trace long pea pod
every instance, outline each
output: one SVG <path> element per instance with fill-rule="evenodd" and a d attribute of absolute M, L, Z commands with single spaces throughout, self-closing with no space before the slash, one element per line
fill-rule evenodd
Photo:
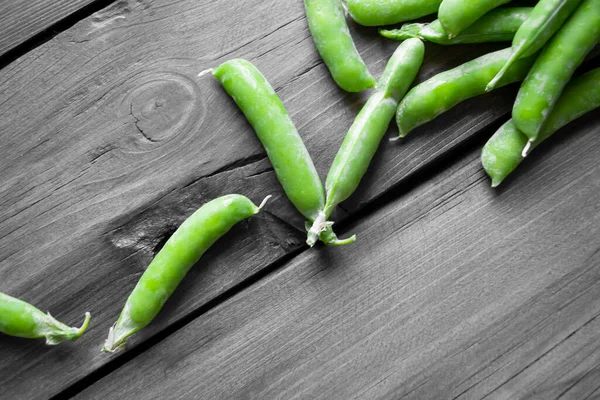
<path fill-rule="evenodd" d="M 356 190 L 370 163 L 394 115 L 399 101 L 407 91 L 417 74 L 423 61 L 424 55 L 424 46 L 422 41 L 418 39 L 409 39 L 400 45 L 389 60 L 377 86 L 377 90 L 369 99 L 361 110 L 347 133 L 327 175 L 326 184 L 327 197 L 325 206 L 309 231 L 307 243 L 312 246 L 322 232 L 330 224 L 327 220 L 337 205 L 346 199 Z"/>
<path fill-rule="evenodd" d="M 374 86 L 376 82 L 358 52 L 355 46 L 345 19 L 341 0 L 305 0 L 305 7 L 309 28 L 317 49 L 335 81 L 340 88 L 349 92 L 358 92 Z"/>
<path fill-rule="evenodd" d="M 481 157 L 482 165 L 492 181 L 492 187 L 497 187 L 520 163 L 527 152 L 538 146 L 542 142 L 568 123 L 595 109 L 600 107 L 600 68 L 597 68 L 578 77 L 572 79 L 565 88 L 545 123 L 537 139 L 533 142 L 528 142 L 529 138 L 517 129 L 512 119 L 505 123 L 488 141 L 483 148 Z"/>
<path fill-rule="evenodd" d="M 84 323 L 80 328 L 70 327 L 52 317 L 49 313 L 45 314 L 41 310 L 26 302 L 3 293 L 0 293 L 0 332 L 12 336 L 31 339 L 41 338 L 45 338 L 48 345 L 55 345 L 65 341 L 74 341 L 80 337 L 86 330 L 89 324 L 90 318 L 90 314 L 86 312 Z"/>
<path fill-rule="evenodd" d="M 506 71 L 515 60 L 532 55 L 542 48 L 546 43 L 562 25 L 575 9 L 580 4 L 581 0 L 540 0 L 534 8 L 529 17 L 523 24 L 516 33 L 512 45 L 512 55 L 505 65 L 488 85 L 486 90 L 492 90 Z"/>
<path fill-rule="evenodd" d="M 405 40 L 411 38 L 418 38 L 442 45 L 447 45 L 490 42 L 511 41 L 521 25 L 528 17 L 532 9 L 531 7 L 512 7 L 508 8 L 501 8 L 493 10 L 486 14 L 469 27 L 450 40 L 447 33 L 442 26 L 440 21 L 436 20 L 428 24 L 418 23 L 405 24 L 399 29 L 386 30 L 382 28 L 379 32 L 382 36 L 394 40 Z"/>
<path fill-rule="evenodd" d="M 267 80 L 252 63 L 241 59 L 233 59 L 212 70 L 213 75 L 219 80 L 227 92 L 232 97 L 256 132 L 257 136 L 263 145 L 272 164 L 275 172 L 288 198 L 300 213 L 306 217 L 310 224 L 316 220 L 325 204 L 325 194 L 323 186 L 312 160 L 299 134 L 281 101 Z M 338 239 L 329 225 L 321 238 L 329 245 L 342 245 L 351 243 L 353 239 Z"/>
<path fill-rule="evenodd" d="M 434 119 L 439 115 L 465 100 L 485 93 L 485 89 L 488 82 L 501 68 L 510 56 L 511 49 L 509 48 L 484 55 L 455 68 L 438 74 L 413 88 L 402 100 L 399 105 L 396 116 L 396 120 L 399 130 L 399 138 L 403 138 L 416 128 Z M 498 87 L 522 80 L 535 60 L 534 56 L 516 61 L 511 67 L 500 82 Z"/>
<path fill-rule="evenodd" d="M 535 141 L 541 130 L 546 119 L 550 114 L 563 89 L 575 71 L 600 38 L 600 0 L 584 0 L 576 10 L 542 50 L 521 86 L 512 111 L 512 119 L 519 130 L 528 136 L 530 141 Z"/>
<path fill-rule="evenodd" d="M 412 20 L 437 12 L 442 0 L 346 0 L 347 9 L 349 14 L 354 21 L 363 26 L 376 26 L 389 25 Z"/>
<path fill-rule="evenodd" d="M 443 0 L 439 8 L 438 17 L 444 29 L 448 34 L 449 38 L 453 38 L 473 24 L 491 10 L 501 5 L 508 3 L 511 0 Z"/>
<path fill-rule="evenodd" d="M 236 194 L 232 194 L 217 198 L 205 204 L 184 221 L 167 241 L 151 262 L 128 298 L 124 307 L 116 323 L 110 330 L 102 351 L 111 352 L 124 348 L 127 340 L 130 336 L 148 325 L 159 312 L 190 269 L 211 245 L 232 228 L 236 223 L 258 213 L 270 195 L 266 198 L 261 205 L 257 206 L 244 196 Z"/>

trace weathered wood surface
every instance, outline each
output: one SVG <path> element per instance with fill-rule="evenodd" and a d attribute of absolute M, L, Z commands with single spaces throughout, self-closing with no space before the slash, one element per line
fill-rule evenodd
<path fill-rule="evenodd" d="M 161 398 L 256 399 L 278 398 L 293 399 L 521 399 L 592 398 L 600 389 L 600 250 L 600 130 L 597 117 L 584 119 L 570 128 L 577 133 L 542 149 L 523 165 L 516 178 L 498 192 L 491 189 L 479 162 L 479 150 L 472 151 L 456 164 L 409 193 L 391 201 L 347 230 L 361 235 L 353 247 L 313 249 L 302 253 L 284 268 L 212 310 L 81 393 L 79 399 Z"/>
<path fill-rule="evenodd" d="M 14 0 L 3 0 L 0 4 L 0 57 L 9 51 L 40 33 L 89 4 L 94 3 L 94 0 L 32 0 L 28 1 Z"/>
<path fill-rule="evenodd" d="M 48 348 L 37 342 L 3 338 L 0 342 L 0 383 L 2 395 L 11 398 L 45 398 L 57 394 L 115 358 L 98 352 L 107 331 L 116 318 L 125 299 L 161 242 L 198 206 L 219 195 L 238 191 L 257 201 L 270 192 L 276 195 L 263 214 L 237 227 L 201 260 L 154 323 L 131 340 L 134 348 L 183 318 L 192 318 L 215 299 L 302 246 L 302 220 L 283 197 L 263 151 L 243 117 L 217 83 L 208 77 L 196 78 L 198 72 L 235 56 L 251 59 L 273 84 L 294 119 L 323 178 L 345 133 L 367 95 L 346 95 L 335 87 L 312 44 L 301 3 L 248 1 L 241 4 L 224 1 L 207 2 L 119 1 L 84 20 L 0 71 L 0 205 L 0 290 L 24 299 L 70 323 L 79 323 L 85 310 L 93 313 L 91 330 L 77 343 Z M 507 88 L 463 104 L 400 144 L 385 141 L 359 192 L 342 206 L 352 214 L 365 208 L 375 199 L 427 168 L 503 117 L 509 109 L 514 88 Z M 427 46 L 427 59 L 420 80 L 502 45 L 446 48 Z M 353 28 L 358 47 L 377 76 L 397 44 L 379 39 L 373 31 Z"/>

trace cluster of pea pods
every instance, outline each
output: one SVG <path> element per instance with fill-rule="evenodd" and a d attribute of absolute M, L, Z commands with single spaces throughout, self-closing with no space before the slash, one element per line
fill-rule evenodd
<path fill-rule="evenodd" d="M 332 164 L 323 187 L 310 155 L 283 104 L 269 83 L 256 67 L 246 60 L 233 59 L 203 73 L 212 73 L 243 112 L 265 149 L 287 197 L 306 219 L 307 244 L 313 246 L 318 240 L 328 245 L 345 245 L 355 241 L 355 236 L 339 240 L 329 219 L 336 206 L 356 190 L 394 116 L 401 138 L 464 100 L 511 83 L 523 81 L 513 108 L 512 117 L 489 140 L 482 151 L 482 162 L 495 187 L 507 177 L 531 150 L 567 123 L 600 106 L 600 67 L 571 80 L 576 69 L 600 39 L 600 0 L 540 0 L 535 7 L 496 8 L 511 0 L 346 0 L 347 13 L 358 23 L 367 26 L 382 26 L 411 20 L 438 12 L 438 19 L 428 24 L 408 23 L 399 29 L 379 31 L 382 36 L 402 42 L 391 57 L 378 81 L 373 78 L 352 41 L 341 0 L 304 0 L 308 24 L 318 51 L 338 86 L 350 93 L 375 88 L 348 131 Z M 155 256 L 130 295 L 115 325 L 110 329 L 103 351 L 113 352 L 124 347 L 127 339 L 152 321 L 189 270 L 212 244 L 238 222 L 259 212 L 269 196 L 258 207 L 243 195 L 233 194 L 211 200 L 186 219 Z M 25 302 L 0 293 L 0 332 L 27 338 L 46 338 L 48 345 L 76 339 L 88 328 L 89 312 L 81 328 L 71 328 Z M 431 78 L 409 90 L 424 60 L 424 40 L 444 45 L 512 40 L 512 47 L 482 56 Z"/>

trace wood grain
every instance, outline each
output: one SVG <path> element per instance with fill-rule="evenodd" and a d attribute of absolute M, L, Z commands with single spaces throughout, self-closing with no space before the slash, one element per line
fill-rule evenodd
<path fill-rule="evenodd" d="M 0 4 L 0 58 L 9 51 L 47 29 L 67 17 L 86 6 L 95 2 L 95 0 L 34 0 L 25 2 L 17 0 L 3 0 Z"/>
<path fill-rule="evenodd" d="M 515 180 L 498 192 L 491 189 L 479 163 L 479 150 L 466 155 L 463 159 L 407 195 L 387 204 L 350 228 L 361 235 L 355 246 L 343 248 L 316 248 L 301 254 L 283 269 L 222 304 L 81 393 L 79 399 L 158 398 L 182 399 L 186 398 L 387 399 L 528 399 L 583 398 L 598 390 L 600 367 L 600 163 L 600 131 L 597 117 L 585 119 L 568 128 L 576 133 L 540 150 L 524 163 Z"/>
<path fill-rule="evenodd" d="M 196 77 L 198 72 L 234 57 L 244 57 L 254 62 L 274 86 L 295 121 L 323 178 L 346 131 L 369 93 L 354 95 L 342 93 L 333 83 L 310 38 L 301 2 L 247 1 L 240 4 L 222 0 L 205 2 L 154 0 L 121 0 L 89 17 L 0 71 L 0 206 L 0 290 L 26 300 L 70 323 L 79 323 L 84 311 L 93 311 L 91 330 L 77 344 L 48 348 L 39 343 L 4 338 L 0 343 L 0 386 L 10 399 L 48 398 L 115 359 L 98 352 L 107 331 L 116 318 L 127 295 L 161 243 L 190 212 L 211 198 L 236 191 L 258 201 L 268 193 L 276 194 L 265 213 L 238 228 L 201 260 L 156 322 L 130 342 L 135 347 L 302 246 L 303 221 L 284 198 L 265 157 L 265 153 L 236 106 L 213 79 Z M 352 214 L 457 148 L 508 113 L 515 87 L 504 89 L 465 103 L 423 128 L 400 145 L 385 141 L 359 192 L 342 206 Z M 419 80 L 501 46 L 452 47 L 427 46 L 427 59 Z M 357 45 L 375 75 L 380 73 L 397 44 L 377 37 L 375 31 L 352 26 Z"/>

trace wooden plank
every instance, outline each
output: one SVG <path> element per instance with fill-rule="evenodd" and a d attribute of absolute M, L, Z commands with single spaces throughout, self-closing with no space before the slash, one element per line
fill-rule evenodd
<path fill-rule="evenodd" d="M 80 399 L 157 398 L 287 398 L 359 399 L 520 398 L 582 398 L 598 390 L 600 368 L 600 174 L 600 131 L 597 114 L 568 127 L 572 133 L 532 154 L 513 179 L 499 191 L 492 190 L 479 162 L 479 149 L 466 155 L 461 161 L 408 194 L 390 202 L 348 229 L 361 235 L 355 246 L 343 248 L 316 248 L 302 253 L 284 268 L 202 316 L 80 394 Z"/>
<path fill-rule="evenodd" d="M 239 111 L 213 78 L 196 79 L 196 73 L 235 56 L 251 59 L 270 80 L 291 113 L 323 178 L 345 133 L 367 94 L 348 95 L 336 88 L 313 47 L 301 3 L 247 1 L 241 6 L 224 0 L 209 2 L 120 1 L 84 20 L 0 71 L 0 136 L 3 145 L 0 154 L 0 290 L 29 301 L 74 324 L 87 309 L 93 312 L 93 324 L 78 344 L 49 348 L 29 342 L 3 339 L 0 345 L 0 385 L 11 398 L 44 398 L 56 394 L 113 359 L 98 352 L 109 326 L 115 321 L 124 300 L 157 248 L 177 223 L 208 199 L 230 192 L 245 193 L 257 201 L 268 192 L 277 194 L 265 214 L 231 234 L 231 252 L 205 257 L 156 323 L 132 340 L 132 346 L 142 343 L 301 246 L 303 221 L 284 198 L 265 159 L 265 153 Z M 467 103 L 422 129 L 420 133 L 402 144 L 385 143 L 359 194 L 344 206 L 353 213 L 469 139 L 508 112 L 514 88 L 499 91 Z M 420 80 L 500 46 L 487 46 L 445 48 L 430 46 Z M 377 76 L 397 44 L 379 39 L 372 30 L 353 29 L 358 47 Z M 260 236 L 258 243 L 243 238 Z"/>
<path fill-rule="evenodd" d="M 90 0 L 58 0 L 54 1 L 44 0 L 34 0 L 25 2 L 17 0 L 5 0 L 0 3 L 0 57 L 16 47 L 29 40 L 88 5 L 98 1 Z"/>

